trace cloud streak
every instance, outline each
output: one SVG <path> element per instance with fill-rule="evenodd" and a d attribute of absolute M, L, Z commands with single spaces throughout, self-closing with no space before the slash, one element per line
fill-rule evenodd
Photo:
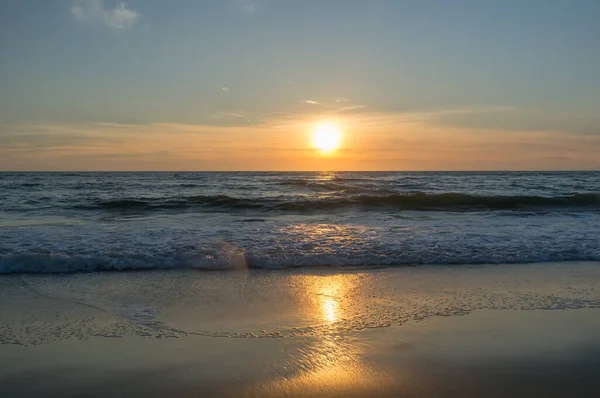
<path fill-rule="evenodd" d="M 132 9 L 128 8 L 124 2 L 116 5 L 114 9 L 105 8 L 102 0 L 76 0 L 70 10 L 74 19 L 80 23 L 85 23 L 100 24 L 115 30 L 125 30 L 133 28 L 141 16 L 138 12 Z"/>
<path fill-rule="evenodd" d="M 453 116 L 484 113 L 501 112 L 508 112 L 511 108 L 499 107 L 474 107 L 439 109 L 407 112 L 391 112 L 371 111 L 355 112 L 368 107 L 365 105 L 357 105 L 355 106 L 342 107 L 335 109 L 318 113 L 312 112 L 303 112 L 289 113 L 278 115 L 266 115 L 262 119 L 261 125 L 279 128 L 287 128 L 291 126 L 312 123 L 316 120 L 333 118 L 343 120 L 350 124 L 357 124 L 364 128 L 376 127 L 380 128 L 390 126 L 397 126 L 401 124 L 421 123 L 440 124 L 446 117 Z M 321 104 L 315 101 L 312 101 L 308 104 Z"/>
<path fill-rule="evenodd" d="M 253 14 L 257 11 L 258 7 L 256 2 L 252 0 L 238 0 L 238 3 L 239 9 L 245 13 L 249 14 Z"/>
<path fill-rule="evenodd" d="M 349 106 L 341 107 L 336 109 L 337 112 L 349 112 L 359 110 L 359 109 L 363 109 L 367 107 L 367 105 L 352 105 L 354 106 Z"/>

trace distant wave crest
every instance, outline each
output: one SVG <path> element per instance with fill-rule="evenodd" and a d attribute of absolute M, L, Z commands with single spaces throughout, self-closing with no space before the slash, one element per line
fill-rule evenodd
<path fill-rule="evenodd" d="M 433 194 L 429 193 L 416 192 L 407 194 L 367 195 L 359 195 L 339 197 L 334 196 L 328 197 L 306 199 L 302 198 L 296 199 L 262 198 L 255 199 L 245 198 L 237 198 L 225 195 L 202 195 L 185 197 L 156 199 L 152 198 L 126 199 L 100 201 L 77 207 L 85 209 L 122 211 L 139 210 L 180 209 L 194 207 L 230 210 L 248 210 L 294 212 L 306 212 L 352 208 L 366 211 L 384 209 L 432 211 L 475 211 L 498 210 L 527 210 L 576 209 L 581 208 L 586 210 L 595 209 L 600 210 L 600 195 L 584 193 L 554 197 L 532 196 L 483 196 L 454 193 Z"/>

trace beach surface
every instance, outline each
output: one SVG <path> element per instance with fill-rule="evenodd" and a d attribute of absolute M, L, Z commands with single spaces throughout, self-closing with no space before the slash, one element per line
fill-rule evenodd
<path fill-rule="evenodd" d="M 247 270 L 215 272 L 189 270 L 48 275 L 8 275 L 0 277 L 0 384 L 3 397 L 165 397 L 353 396 L 362 397 L 385 396 L 595 396 L 600 389 L 600 263 L 575 262 L 477 266 L 431 266 L 360 269 Z"/>

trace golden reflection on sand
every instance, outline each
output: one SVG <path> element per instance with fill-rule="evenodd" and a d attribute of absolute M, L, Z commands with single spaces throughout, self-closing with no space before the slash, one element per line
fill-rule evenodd
<path fill-rule="evenodd" d="M 242 395 L 247 397 L 262 396 L 270 397 L 279 396 L 304 396 L 310 391 L 307 396 L 344 396 L 363 392 L 365 396 L 377 396 L 377 391 L 386 391 L 397 382 L 389 374 L 376 370 L 362 359 L 364 347 L 360 344 L 356 344 L 356 337 L 345 333 L 337 324 L 344 319 L 345 312 L 359 303 L 352 303 L 352 291 L 360 281 L 361 275 L 354 274 L 323 275 L 298 275 L 300 286 L 305 289 L 308 295 L 315 297 L 313 318 L 328 326 L 318 337 L 301 337 L 297 349 L 288 353 L 293 360 L 288 366 L 296 372 L 293 376 L 282 376 L 273 381 L 249 387 Z M 300 343 L 304 339 L 306 344 Z"/>
<path fill-rule="evenodd" d="M 340 274 L 336 275 L 316 276 L 304 276 L 302 283 L 309 296 L 315 297 L 317 306 L 314 309 L 313 319 L 320 320 L 328 324 L 333 324 L 341 320 L 345 314 L 345 310 L 353 306 L 354 304 L 348 294 L 357 284 L 360 276 L 355 274 Z M 335 332 L 335 325 L 332 325 L 331 332 Z"/>
<path fill-rule="evenodd" d="M 340 366 L 322 369 L 312 372 L 304 372 L 295 377 L 290 378 L 282 377 L 274 381 L 250 387 L 240 395 L 243 397 L 343 397 L 348 396 L 375 397 L 390 396 L 390 391 L 397 389 L 398 381 L 385 372 L 379 372 L 369 367 L 359 365 L 353 366 Z"/>
<path fill-rule="evenodd" d="M 324 297 L 322 305 L 323 309 L 323 314 L 329 322 L 334 322 L 337 320 L 337 316 L 338 304 L 336 300 L 328 297 Z"/>
<path fill-rule="evenodd" d="M 338 301 L 343 294 L 347 290 L 347 286 L 343 283 L 347 281 L 341 281 L 339 277 L 338 279 L 333 279 L 317 285 L 318 295 L 320 304 L 321 316 L 323 318 L 331 324 L 339 319 L 339 305 Z"/>

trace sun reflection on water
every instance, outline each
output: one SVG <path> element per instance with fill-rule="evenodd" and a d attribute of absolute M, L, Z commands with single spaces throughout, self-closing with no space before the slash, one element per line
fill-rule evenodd
<path fill-rule="evenodd" d="M 251 396 L 277 396 L 302 395 L 311 390 L 317 396 L 343 396 L 359 392 L 361 396 L 377 396 L 381 391 L 385 391 L 394 381 L 387 374 L 377 371 L 363 359 L 363 345 L 359 343 L 360 337 L 348 333 L 342 326 L 344 321 L 351 317 L 361 303 L 354 301 L 353 291 L 360 283 L 361 273 L 342 273 L 335 275 L 296 275 L 297 286 L 305 291 L 307 296 L 312 298 L 312 322 L 324 327 L 318 335 L 314 335 L 296 340 L 288 352 L 291 358 L 287 364 L 294 372 L 294 376 L 286 375 L 253 387 Z"/>
<path fill-rule="evenodd" d="M 304 255 L 327 256 L 316 261 L 323 261 L 328 265 L 336 265 L 337 251 L 359 250 L 356 248 L 362 248 L 369 244 L 373 237 L 375 232 L 370 228 L 366 226 L 357 224 L 337 224 L 322 223 L 318 224 L 295 224 L 282 227 L 279 231 L 286 239 L 293 240 L 292 250 L 299 250 Z"/>
<path fill-rule="evenodd" d="M 321 312 L 321 317 L 328 322 L 331 323 L 338 321 L 340 308 L 339 304 L 339 300 L 343 299 L 343 295 L 347 289 L 347 285 L 338 278 L 332 278 L 321 284 L 316 284 L 317 291 Z"/>
<path fill-rule="evenodd" d="M 329 181 L 333 180 L 338 177 L 338 173 L 332 172 L 319 172 L 314 178 L 314 180 L 319 181 L 326 182 L 324 181 Z"/>
<path fill-rule="evenodd" d="M 338 319 L 337 316 L 338 303 L 333 299 L 325 299 L 322 304 L 324 316 L 330 322 L 334 322 Z"/>
<path fill-rule="evenodd" d="M 346 317 L 350 317 L 352 312 L 356 309 L 355 304 L 352 300 L 351 293 L 355 288 L 361 279 L 361 273 L 355 273 L 349 274 L 341 273 L 340 274 L 320 275 L 299 275 L 297 284 L 309 300 L 311 309 L 307 314 L 310 318 L 306 320 L 313 326 L 321 325 L 325 326 L 324 331 L 335 332 L 340 323 L 344 321 Z"/>

